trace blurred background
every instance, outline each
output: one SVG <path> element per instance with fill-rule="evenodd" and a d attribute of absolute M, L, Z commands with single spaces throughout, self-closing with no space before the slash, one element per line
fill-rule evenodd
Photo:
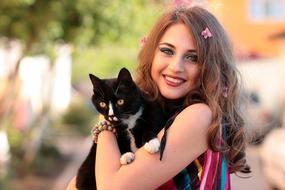
<path fill-rule="evenodd" d="M 141 36 L 146 36 L 154 21 L 171 2 L 163 0 L 68 0 L 0 0 L 0 190 L 64 190 L 68 182 L 76 173 L 77 169 L 86 156 L 91 145 L 90 130 L 96 119 L 97 114 L 90 101 L 92 89 L 88 74 L 92 73 L 102 78 L 116 76 L 120 68 L 126 67 L 134 73 L 136 66 L 136 58 L 140 45 Z M 233 175 L 232 189 L 285 189 L 285 134 L 284 123 L 285 91 L 285 0 L 241 0 L 237 1 L 217 0 L 191 0 L 192 3 L 204 6 L 216 15 L 225 28 L 233 42 L 235 57 L 245 85 L 245 94 L 248 98 L 245 108 L 249 146 L 247 150 L 248 161 L 253 171 L 247 179 Z"/>

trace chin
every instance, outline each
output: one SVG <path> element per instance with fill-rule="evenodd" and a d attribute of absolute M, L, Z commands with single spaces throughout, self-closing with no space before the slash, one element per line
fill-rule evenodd
<path fill-rule="evenodd" d="M 180 94 L 176 92 L 177 93 L 173 92 L 169 93 L 170 92 L 161 92 L 161 95 L 165 98 L 170 100 L 174 100 L 179 99 L 185 96 L 185 94 Z"/>

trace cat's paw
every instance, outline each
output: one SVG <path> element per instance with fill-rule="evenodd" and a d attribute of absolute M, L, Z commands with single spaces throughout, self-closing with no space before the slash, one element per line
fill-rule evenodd
<path fill-rule="evenodd" d="M 150 153 L 155 153 L 159 151 L 160 146 L 160 142 L 158 138 L 155 138 L 149 141 L 150 142 L 145 143 L 144 148 L 144 149 Z"/>
<path fill-rule="evenodd" d="M 126 152 L 128 153 L 124 153 L 120 158 L 120 162 L 123 166 L 124 165 L 131 163 L 135 158 L 135 157 L 134 153 L 130 152 Z"/>

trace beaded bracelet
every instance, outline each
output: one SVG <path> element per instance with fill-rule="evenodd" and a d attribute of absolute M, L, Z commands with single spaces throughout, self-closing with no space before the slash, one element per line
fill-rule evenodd
<path fill-rule="evenodd" d="M 116 134 L 116 130 L 114 126 L 110 123 L 105 120 L 103 121 L 101 121 L 94 126 L 91 131 L 92 136 L 94 144 L 95 143 L 97 143 L 98 139 L 98 137 L 99 133 L 105 130 L 112 132 L 115 134 Z"/>

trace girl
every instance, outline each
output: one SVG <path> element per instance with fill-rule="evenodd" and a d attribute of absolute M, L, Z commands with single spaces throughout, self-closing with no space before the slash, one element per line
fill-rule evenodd
<path fill-rule="evenodd" d="M 139 65 L 137 71 L 137 84 L 154 98 L 160 102 L 167 116 L 175 115 L 175 119 L 169 129 L 163 130 L 158 134 L 158 138 L 167 137 L 162 160 L 160 160 L 159 154 L 149 154 L 142 148 L 136 152 L 134 162 L 128 165 L 120 166 L 120 154 L 115 136 L 111 131 L 101 131 L 98 138 L 96 164 L 95 168 L 97 189 L 129 189 L 143 190 L 152 189 L 230 189 L 230 173 L 239 172 L 249 173 L 251 169 L 246 165 L 245 154 L 245 138 L 243 128 L 244 122 L 239 112 L 239 82 L 237 72 L 233 60 L 231 46 L 223 28 L 212 14 L 200 7 L 180 8 L 165 13 L 157 20 L 139 54 Z M 68 189 L 75 189 L 73 180 L 69 185 Z"/>

